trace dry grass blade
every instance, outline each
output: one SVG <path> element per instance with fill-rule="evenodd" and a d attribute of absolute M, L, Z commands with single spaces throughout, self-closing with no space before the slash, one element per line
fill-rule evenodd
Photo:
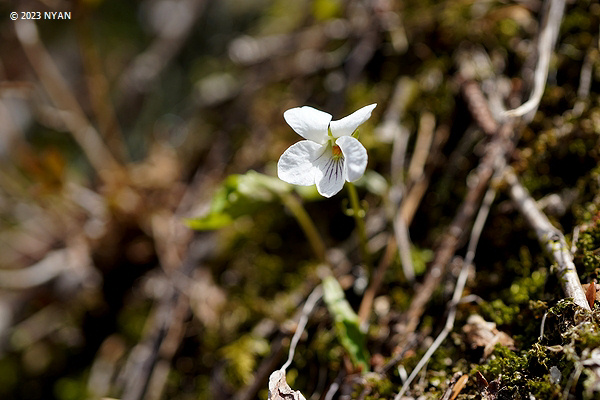
<path fill-rule="evenodd" d="M 565 0 L 547 0 L 548 8 L 548 12 L 541 31 L 538 38 L 538 47 L 537 45 L 538 59 L 534 74 L 534 86 L 529 100 L 514 110 L 505 111 L 505 115 L 509 117 L 520 117 L 529 114 L 533 117 L 533 113 L 538 107 L 543 95 L 548 73 L 552 51 L 556 43 L 565 6 Z"/>

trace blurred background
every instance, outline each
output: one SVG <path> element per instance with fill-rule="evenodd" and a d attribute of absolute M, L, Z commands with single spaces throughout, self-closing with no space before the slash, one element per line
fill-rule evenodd
<path fill-rule="evenodd" d="M 448 224 L 465 192 L 468 173 L 477 163 L 477 146 L 486 136 L 475 128 L 460 92 L 460 74 L 482 81 L 501 75 L 501 93 L 528 91 L 527 66 L 532 60 L 542 1 L 256 0 L 62 0 L 0 1 L 0 399 L 235 399 L 267 398 L 267 374 L 281 366 L 299 308 L 318 280 L 319 265 L 293 217 L 277 199 L 268 198 L 221 230 L 192 232 L 183 218 L 204 215 L 228 176 L 254 170 L 276 177 L 276 161 L 287 147 L 299 139 L 282 118 L 283 110 L 308 104 L 340 118 L 365 105 L 379 103 L 370 120 L 361 127 L 361 140 L 369 151 L 369 172 L 358 188 L 365 201 L 375 257 L 380 258 L 390 231 L 386 216 L 386 182 L 399 174 L 414 182 L 428 181 L 410 228 L 417 279 L 422 274 L 442 227 Z M 558 221 L 580 221 L 595 212 L 586 174 L 597 164 L 598 98 L 598 3 L 584 0 L 568 4 L 542 112 L 523 136 L 523 151 L 517 159 L 529 188 L 539 197 L 578 186 L 579 215 L 564 210 Z M 320 399 L 345 365 L 325 310 L 317 311 L 287 379 L 308 398 Z M 308 190 L 299 197 L 315 221 L 340 269 L 351 303 L 357 307 L 362 291 L 357 283 L 365 274 L 353 249 L 353 219 L 347 215 L 343 192 L 327 202 Z M 487 249 L 508 246 L 507 255 L 487 261 L 488 277 L 474 293 L 511 287 L 502 267 L 511 256 L 528 260 L 528 273 L 515 266 L 522 276 L 545 266 L 526 228 L 505 210 L 498 212 Z M 372 353 L 387 358 L 394 354 L 393 325 L 414 292 L 395 255 L 379 299 L 369 344 Z M 397 135 L 405 135 L 408 154 L 413 154 L 417 132 L 430 132 L 430 152 L 419 171 L 408 173 L 408 162 L 393 161 L 392 145 Z M 588 101 L 581 120 L 562 114 L 579 100 Z M 558 145 L 554 132 L 568 120 L 573 129 L 564 135 L 570 146 Z M 539 276 L 527 284 L 531 293 L 546 293 Z M 22 12 L 39 13 L 40 19 L 22 19 Z M 66 19 L 45 19 L 46 12 L 58 13 Z M 441 297 L 431 315 L 442 316 Z M 532 132 L 549 132 L 542 141 Z M 590 82 L 581 93 L 583 75 Z"/>

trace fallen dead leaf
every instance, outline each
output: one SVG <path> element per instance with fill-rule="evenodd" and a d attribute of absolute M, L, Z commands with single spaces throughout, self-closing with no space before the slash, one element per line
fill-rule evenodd
<path fill-rule="evenodd" d="M 475 314 L 470 316 L 467 321 L 467 324 L 462 328 L 466 336 L 466 341 L 473 350 L 483 346 L 484 350 L 483 358 L 486 359 L 491 353 L 496 344 L 500 344 L 507 347 L 512 350 L 515 350 L 514 340 L 506 333 L 498 330 L 495 323 L 486 321 L 479 315 Z"/>
<path fill-rule="evenodd" d="M 586 293 L 586 298 L 591 309 L 593 309 L 597 296 L 597 288 L 595 282 L 592 282 L 586 285 L 582 285 Z"/>
<path fill-rule="evenodd" d="M 285 372 L 284 370 L 276 370 L 270 375 L 269 380 L 269 393 L 268 400 L 306 400 L 300 391 L 295 391 L 287 384 Z"/>

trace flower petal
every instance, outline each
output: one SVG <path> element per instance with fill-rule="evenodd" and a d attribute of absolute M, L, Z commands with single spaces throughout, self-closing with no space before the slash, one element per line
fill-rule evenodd
<path fill-rule="evenodd" d="M 330 146 L 328 146 L 324 153 L 319 158 L 315 160 L 316 173 L 315 174 L 315 179 L 318 192 L 323 196 L 328 198 L 331 197 L 337 193 L 343 188 L 346 176 L 344 168 L 344 157 L 333 157 L 333 153 Z"/>
<path fill-rule="evenodd" d="M 328 128 L 332 118 L 330 114 L 308 106 L 304 106 L 286 110 L 283 115 L 285 120 L 295 132 L 306 139 L 313 141 L 320 144 L 325 143 L 328 137 Z"/>
<path fill-rule="evenodd" d="M 333 137 L 349 136 L 363 123 L 370 118 L 372 110 L 378 105 L 376 103 L 364 107 L 345 117 L 339 120 L 335 121 L 331 121 L 330 127 Z"/>
<path fill-rule="evenodd" d="M 325 150 L 324 146 L 308 140 L 303 140 L 292 145 L 283 153 L 278 162 L 278 177 L 287 183 L 304 186 L 309 186 L 315 184 L 315 176 L 317 172 L 314 162 Z"/>
<path fill-rule="evenodd" d="M 342 136 L 336 140 L 336 143 L 340 148 L 344 157 L 345 161 L 344 165 L 346 178 L 349 182 L 353 182 L 359 179 L 364 174 L 368 160 L 367 152 L 363 145 L 356 139 L 350 136 Z"/>

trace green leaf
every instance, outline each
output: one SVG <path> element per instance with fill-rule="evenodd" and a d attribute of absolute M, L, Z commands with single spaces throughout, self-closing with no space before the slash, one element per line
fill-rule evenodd
<path fill-rule="evenodd" d="M 344 293 L 337 280 L 333 277 L 326 277 L 323 281 L 324 299 L 329 311 L 334 317 L 336 332 L 340 342 L 349 354 L 353 362 L 356 366 L 360 367 L 363 373 L 369 371 L 369 354 L 366 348 L 366 337 L 360 329 L 360 323 L 359 318 L 345 298 Z"/>
<path fill-rule="evenodd" d="M 250 171 L 245 174 L 228 176 L 217 190 L 213 198 L 209 212 L 205 216 L 187 219 L 186 223 L 190 228 L 198 230 L 210 230 L 222 228 L 232 223 L 235 219 L 244 215 L 251 215 L 270 203 L 279 199 L 279 195 L 291 191 L 291 186 L 277 178 L 262 174 L 255 171 Z"/>

